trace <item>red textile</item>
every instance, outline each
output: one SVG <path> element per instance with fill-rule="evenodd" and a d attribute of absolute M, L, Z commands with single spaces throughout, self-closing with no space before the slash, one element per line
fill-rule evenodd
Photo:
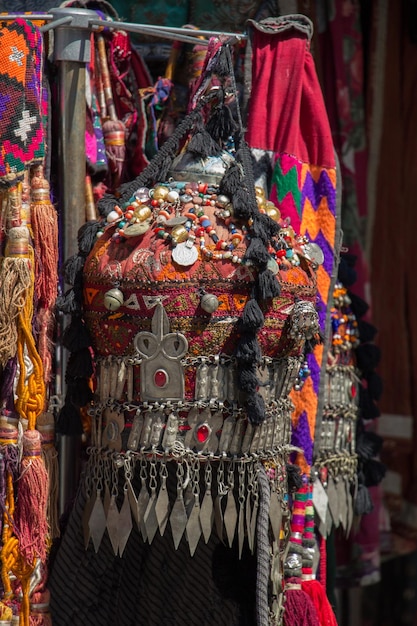
<path fill-rule="evenodd" d="M 293 155 L 303 162 L 326 167 L 335 167 L 335 162 L 331 133 L 318 80 L 306 35 L 292 31 L 277 37 L 275 33 L 267 33 L 254 30 L 253 46 L 258 51 L 253 60 L 252 73 L 252 93 L 257 97 L 251 97 L 248 113 L 248 125 L 246 138 L 250 147 Z M 279 124 L 273 123 L 279 119 Z"/>

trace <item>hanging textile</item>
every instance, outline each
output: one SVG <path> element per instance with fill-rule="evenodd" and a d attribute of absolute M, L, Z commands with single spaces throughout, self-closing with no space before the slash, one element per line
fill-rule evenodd
<path fill-rule="evenodd" d="M 292 417 L 292 442 L 300 451 L 295 458 L 304 475 L 304 483 L 294 496 L 288 554 L 284 570 L 286 581 L 286 608 L 284 612 L 284 625 L 297 624 L 298 611 L 305 615 L 309 624 L 322 623 L 337 624 L 325 591 L 325 567 L 320 582 L 316 580 L 312 555 L 318 551 L 314 533 L 314 515 L 312 511 L 313 489 L 310 480 L 310 472 L 317 454 L 317 440 L 320 436 L 324 399 L 323 395 L 330 333 L 330 309 L 337 270 L 340 241 L 338 172 L 330 128 L 313 60 L 309 48 L 313 25 L 305 16 L 295 15 L 252 23 L 247 58 L 253 64 L 248 83 L 247 140 L 252 150 L 258 184 L 264 186 L 286 222 L 285 239 L 294 229 L 307 236 L 309 253 L 317 268 L 317 310 L 324 343 L 315 346 L 311 354 L 306 354 L 298 384 L 291 394 L 295 407 Z M 345 493 L 349 486 L 343 482 Z"/>
<path fill-rule="evenodd" d="M 327 338 L 329 321 L 328 306 L 336 271 L 340 234 L 338 228 L 337 173 L 331 133 L 313 61 L 309 51 L 310 21 L 302 16 L 267 20 L 252 24 L 252 75 L 246 137 L 257 162 L 255 166 L 259 182 L 270 189 L 270 196 L 280 210 L 283 218 L 289 218 L 288 227 L 307 235 L 311 243 L 311 256 L 318 264 L 318 312 L 323 336 Z M 301 391 L 292 395 L 297 407 L 293 421 L 293 439 L 304 451 L 305 461 L 300 460 L 303 470 L 307 471 L 313 460 L 313 446 L 316 416 L 320 414 L 319 400 L 322 382 L 323 355 L 327 347 L 317 346 L 314 353 L 307 358 L 311 374 L 305 382 Z"/>
<path fill-rule="evenodd" d="M 17 19 L 12 22 L 0 23 L 0 80 L 2 84 L 0 127 L 0 184 L 2 189 L 0 279 L 0 391 L 1 397 L 0 430 L 2 537 L 0 556 L 2 564 L 2 591 L 0 607 L 2 617 L 9 620 L 15 615 L 23 626 L 29 626 L 29 622 L 45 626 L 50 623 L 47 591 L 45 587 L 48 554 L 51 537 L 56 536 L 56 515 L 52 512 L 56 505 L 56 455 L 53 445 L 53 415 L 47 416 L 47 386 L 51 378 L 53 311 L 57 287 L 57 257 L 58 245 L 56 212 L 50 201 L 49 184 L 44 178 L 46 94 L 43 83 L 43 42 L 40 30 L 28 21 Z"/>

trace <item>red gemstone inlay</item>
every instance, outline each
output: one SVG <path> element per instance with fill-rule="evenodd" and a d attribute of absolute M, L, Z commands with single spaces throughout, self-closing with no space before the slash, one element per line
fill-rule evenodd
<path fill-rule="evenodd" d="M 168 377 L 166 372 L 163 370 L 157 370 L 154 375 L 154 379 L 155 385 L 161 388 L 166 386 L 168 381 Z"/>
<path fill-rule="evenodd" d="M 196 430 L 196 438 L 199 443 L 205 443 L 209 437 L 211 432 L 211 428 L 206 424 L 201 424 Z"/>
<path fill-rule="evenodd" d="M 352 384 L 351 387 L 351 396 L 353 399 L 356 398 L 357 393 L 357 389 L 355 384 Z"/>

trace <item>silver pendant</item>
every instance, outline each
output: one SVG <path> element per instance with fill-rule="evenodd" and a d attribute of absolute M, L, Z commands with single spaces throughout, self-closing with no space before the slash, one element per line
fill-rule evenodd
<path fill-rule="evenodd" d="M 304 256 L 309 260 L 314 262 L 318 265 L 322 265 L 324 261 L 324 255 L 323 251 L 318 244 L 311 242 L 304 245 L 303 248 Z"/>
<path fill-rule="evenodd" d="M 101 494 L 100 490 L 97 490 L 95 502 L 91 512 L 90 518 L 88 524 L 91 538 L 93 542 L 94 548 L 96 553 L 98 552 L 101 542 L 103 536 L 106 529 L 106 517 L 102 501 L 101 500 Z"/>
<path fill-rule="evenodd" d="M 128 492 L 125 491 L 123 503 L 119 514 L 118 539 L 118 546 L 119 556 L 122 556 L 132 530 L 133 524 L 132 525 L 131 509 L 130 509 Z"/>
<path fill-rule="evenodd" d="M 161 463 L 160 474 L 161 482 L 160 489 L 157 501 L 155 510 L 158 523 L 159 529 L 161 536 L 163 536 L 165 531 L 169 516 L 169 500 L 167 488 L 166 483 L 168 474 L 167 469 L 165 463 Z"/>
<path fill-rule="evenodd" d="M 188 241 L 187 242 L 179 243 L 172 251 L 172 257 L 173 261 L 179 265 L 186 267 L 192 265 L 197 261 L 198 257 L 198 253 L 197 249 L 193 243 Z"/>
<path fill-rule="evenodd" d="M 107 521 L 106 525 L 113 551 L 116 556 L 118 553 L 119 541 L 119 537 L 118 532 L 120 515 L 117 506 L 116 497 L 112 494 L 107 515 Z"/>
<path fill-rule="evenodd" d="M 227 497 L 227 502 L 225 511 L 224 516 L 224 523 L 228 540 L 229 545 L 230 549 L 232 546 L 236 528 L 237 518 L 237 509 L 235 500 L 233 492 L 233 484 L 232 487 L 229 483 L 229 489 Z"/>
<path fill-rule="evenodd" d="M 202 531 L 200 520 L 200 507 L 198 495 L 195 495 L 193 507 L 189 518 L 186 527 L 186 534 L 189 546 L 190 555 L 193 556 L 199 541 Z"/>
<path fill-rule="evenodd" d="M 213 525 L 214 517 L 213 502 L 211 493 L 212 475 L 212 468 L 210 462 L 208 462 L 205 469 L 205 492 L 201 506 L 200 513 L 200 522 L 205 543 L 207 544 L 211 535 Z"/>
<path fill-rule="evenodd" d="M 134 339 L 135 349 L 142 358 L 140 377 L 141 401 L 156 401 L 167 400 L 178 401 L 184 398 L 184 371 L 181 361 L 188 348 L 188 342 L 183 334 L 169 332 L 169 319 L 160 301 L 158 300 L 151 324 L 152 332 L 144 331 L 138 333 Z"/>

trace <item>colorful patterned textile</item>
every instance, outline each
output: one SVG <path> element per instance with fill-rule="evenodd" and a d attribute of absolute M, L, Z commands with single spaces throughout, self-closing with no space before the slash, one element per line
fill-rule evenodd
<path fill-rule="evenodd" d="M 324 259 L 318 270 L 318 310 L 321 328 L 326 337 L 327 307 L 331 296 L 337 258 L 338 235 L 337 192 L 337 171 L 330 129 L 313 61 L 309 49 L 308 33 L 311 26 L 309 20 L 299 16 L 294 18 L 267 19 L 253 25 L 252 39 L 253 61 L 251 98 L 249 103 L 247 139 L 259 163 L 265 157 L 272 174 L 270 196 L 281 211 L 282 217 L 290 218 L 294 229 L 304 234 L 322 250 Z M 325 349 L 320 344 L 308 358 L 311 375 L 306 381 L 301 391 L 293 392 L 292 397 L 296 407 L 293 417 L 293 442 L 306 451 L 298 460 L 304 471 L 308 471 L 313 459 L 313 445 L 322 381 L 323 356 Z"/>
<path fill-rule="evenodd" d="M 42 36 L 38 28 L 26 20 L 18 19 L 13 22 L 0 23 L 0 45 L 3 51 L 0 61 L 0 176 L 3 183 L 10 183 L 23 177 L 24 170 L 28 166 L 42 161 L 45 154 L 44 133 L 42 118 L 44 111 L 41 62 L 42 58 Z"/>

